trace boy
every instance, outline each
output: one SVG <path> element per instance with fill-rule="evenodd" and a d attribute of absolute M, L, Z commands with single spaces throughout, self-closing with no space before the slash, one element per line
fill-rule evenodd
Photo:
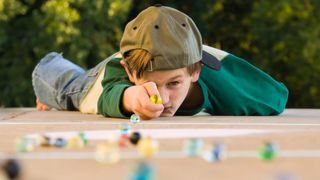
<path fill-rule="evenodd" d="M 86 72 L 81 68 L 73 64 L 56 53 L 51 53 L 42 59 L 33 72 L 33 84 L 37 100 L 37 106 L 40 110 L 45 109 L 49 106 L 61 110 L 79 110 L 84 113 L 98 113 L 104 116 L 126 118 L 135 113 L 143 119 L 152 119 L 162 116 L 185 115 L 193 115 L 204 110 L 213 115 L 275 115 L 280 113 L 284 110 L 288 96 L 288 91 L 284 84 L 276 81 L 270 76 L 243 60 L 231 54 L 202 44 L 201 36 L 196 26 L 190 17 L 175 9 L 159 5 L 148 8 L 140 13 L 137 17 L 127 24 L 120 45 L 120 53 L 115 54 L 103 61 L 94 68 Z M 154 95 L 160 95 L 162 103 L 152 103 L 149 98 Z"/>

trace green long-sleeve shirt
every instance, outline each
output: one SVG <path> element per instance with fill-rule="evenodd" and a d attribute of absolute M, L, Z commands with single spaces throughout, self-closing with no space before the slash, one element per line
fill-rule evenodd
<path fill-rule="evenodd" d="M 222 65 L 221 69 L 218 71 L 211 69 L 205 65 L 202 67 L 198 83 L 202 91 L 204 99 L 202 105 L 195 109 L 189 110 L 178 109 L 175 115 L 193 115 L 204 109 L 212 115 L 275 115 L 283 112 L 287 102 L 288 96 L 288 90 L 284 84 L 275 80 L 267 74 L 246 61 L 231 54 L 227 53 L 224 57 L 220 57 Z M 107 63 L 106 65 L 104 78 L 102 82 L 103 90 L 98 102 L 98 112 L 105 116 L 127 118 L 127 116 L 121 111 L 122 107 L 121 101 L 124 90 L 128 87 L 133 85 L 129 80 L 127 75 L 120 63 L 121 59 L 116 58 Z"/>

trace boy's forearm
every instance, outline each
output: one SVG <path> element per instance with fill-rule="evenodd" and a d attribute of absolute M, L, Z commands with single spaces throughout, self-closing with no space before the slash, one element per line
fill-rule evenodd
<path fill-rule="evenodd" d="M 104 116 L 112 117 L 127 118 L 129 117 L 129 114 L 125 114 L 127 113 L 123 112 L 122 105 L 122 98 L 125 89 L 129 87 L 129 85 L 121 84 L 123 85 L 115 85 L 113 88 L 108 90 L 104 89 L 104 90 L 99 99 L 98 104 L 98 112 Z"/>
<path fill-rule="evenodd" d="M 129 87 L 125 89 L 123 93 L 123 95 L 121 101 L 121 108 L 123 113 L 126 114 L 131 114 L 132 112 L 132 108 L 130 107 L 132 107 L 131 103 L 132 97 L 130 100 L 130 96 L 132 89 L 132 87 Z"/>

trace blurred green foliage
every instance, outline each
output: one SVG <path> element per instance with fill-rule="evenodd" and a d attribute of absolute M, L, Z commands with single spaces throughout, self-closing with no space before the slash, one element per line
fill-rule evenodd
<path fill-rule="evenodd" d="M 83 0 L 0 0 L 0 106 L 9 107 L 34 106 L 35 97 L 32 89 L 31 74 L 38 61 L 47 53 L 51 51 L 63 52 L 65 57 L 85 68 L 90 68 L 94 66 L 100 61 L 117 51 L 125 24 L 133 18 L 142 10 L 151 5 L 159 3 L 179 9 L 192 17 L 202 34 L 205 43 L 232 53 L 249 61 L 288 86 L 290 93 L 288 107 L 306 107 L 320 108 L 320 102 L 320 15 L 320 2 L 316 0 L 247 1 L 237 0 L 227 0 L 171 1 L 167 0 L 159 1 L 135 0 L 97 0 L 91 1 Z"/>

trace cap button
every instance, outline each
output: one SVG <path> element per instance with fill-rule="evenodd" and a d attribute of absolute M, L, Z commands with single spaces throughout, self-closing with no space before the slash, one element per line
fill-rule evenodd
<path fill-rule="evenodd" d="M 161 7 L 163 5 L 161 4 L 156 4 L 153 6 L 157 7 Z"/>

